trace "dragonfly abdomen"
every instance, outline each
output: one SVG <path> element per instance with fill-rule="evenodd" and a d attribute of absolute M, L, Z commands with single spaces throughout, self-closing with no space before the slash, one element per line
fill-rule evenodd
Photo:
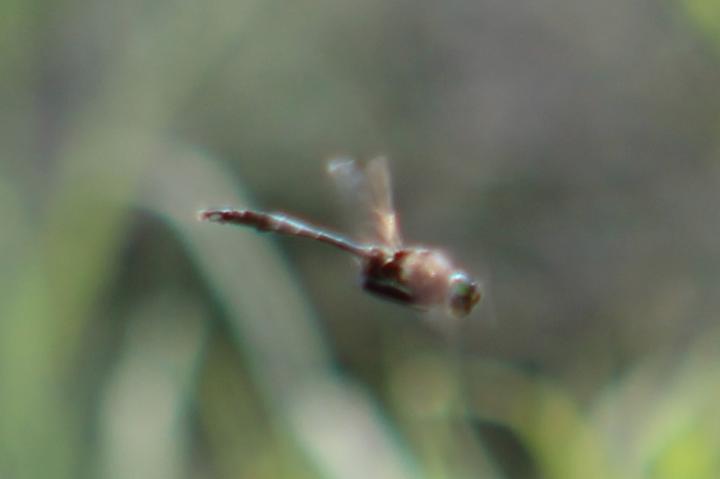
<path fill-rule="evenodd" d="M 260 212 L 249 210 L 219 209 L 213 209 L 200 212 L 200 219 L 225 224 L 233 224 L 249 226 L 263 232 L 270 232 L 278 234 L 308 238 L 329 244 L 360 257 L 366 257 L 370 249 L 354 243 L 340 236 L 317 228 L 300 220 L 281 214 Z"/>

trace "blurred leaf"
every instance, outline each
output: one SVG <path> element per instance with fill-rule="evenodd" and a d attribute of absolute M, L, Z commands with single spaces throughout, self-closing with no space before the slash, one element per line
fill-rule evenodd
<path fill-rule="evenodd" d="M 717 48 L 720 48 L 720 3 L 716 0 L 681 0 L 681 4 L 686 10 L 691 19 L 696 23 L 700 30 L 712 40 Z"/>
<path fill-rule="evenodd" d="M 407 440 L 416 453 L 429 477 L 454 479 L 480 477 L 488 479 L 502 477 L 466 416 L 463 407 L 461 380 L 457 374 L 456 361 L 459 357 L 445 355 L 416 346 L 412 347 L 393 340 L 388 360 L 390 386 L 393 402 L 392 409 Z"/>
<path fill-rule="evenodd" d="M 21 270 L 8 289 L 1 292 L 0 311 L 0 402 L 5 405 L 5 417 L 0 423 L 0 473 L 9 477 L 77 477 L 86 460 L 80 443 L 85 414 L 84 407 L 69 403 L 66 389 L 71 382 L 72 367 L 82 347 L 83 336 L 100 293 L 114 273 L 119 246 L 123 244 L 131 200 L 146 164 L 151 164 L 160 138 L 164 136 L 177 106 L 193 87 L 205 70 L 206 62 L 217 57 L 237 27 L 230 13 L 237 10 L 228 2 L 207 9 L 191 2 L 165 5 L 124 32 L 131 45 L 120 43 L 112 58 L 108 79 L 89 108 L 67 120 L 67 132 L 56 158 L 55 182 L 49 190 L 46 210 L 31 219 L 35 234 L 25 240 Z M 183 48 L 176 40 L 200 32 L 205 41 L 193 44 L 195 49 Z M 203 18 L 214 21 L 215 29 L 205 29 L 199 21 Z M 231 12 L 223 11 L 223 6 L 232 7 Z M 195 61 L 189 61 L 191 51 Z"/>
<path fill-rule="evenodd" d="M 543 378 L 525 374 L 508 366 L 485 362 L 477 361 L 468 365 L 464 376 L 467 380 L 468 402 L 470 413 L 481 419 L 504 425 L 517 434 L 528 448 L 543 477 L 558 479 L 618 477 L 612 469 L 599 438 L 586 417 L 565 391 Z"/>
<path fill-rule="evenodd" d="M 196 307 L 176 296 L 155 296 L 148 305 L 140 305 L 132 314 L 122 354 L 105 389 L 101 409 L 99 477 L 110 479 L 138 478 L 167 479 L 182 477 L 184 471 L 190 470 L 189 427 L 187 421 L 198 363 L 202 353 L 206 326 Z"/>

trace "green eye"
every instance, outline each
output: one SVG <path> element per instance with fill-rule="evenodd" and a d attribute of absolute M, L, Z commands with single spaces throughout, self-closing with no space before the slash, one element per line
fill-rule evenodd
<path fill-rule="evenodd" d="M 481 296 L 477 283 L 469 278 L 463 273 L 455 273 L 451 279 L 449 295 L 449 308 L 452 315 L 456 317 L 462 317 L 467 316 L 479 301 Z"/>

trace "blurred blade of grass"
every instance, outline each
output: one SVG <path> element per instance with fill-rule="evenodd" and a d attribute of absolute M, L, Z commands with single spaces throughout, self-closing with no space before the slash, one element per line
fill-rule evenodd
<path fill-rule="evenodd" d="M 256 479 L 271 479 L 279 477 L 301 478 L 317 476 L 316 470 L 291 438 L 287 435 L 277 434 L 271 417 L 249 371 L 241 362 L 232 340 L 214 338 L 209 345 L 198 385 L 196 401 L 196 414 L 205 453 L 203 463 L 214 472 L 215 479 L 246 477 Z"/>
<path fill-rule="evenodd" d="M 59 477 L 70 477 L 64 474 L 75 466 L 70 459 L 72 452 L 70 446 L 78 441 L 68 417 L 57 413 L 56 404 L 48 404 L 49 398 L 57 398 L 56 381 L 45 362 L 47 344 L 42 322 L 46 318 L 47 302 L 39 283 L 33 291 L 21 282 L 24 277 L 37 276 L 39 265 L 30 259 L 37 255 L 34 245 L 33 228 L 24 208 L 26 200 L 19 191 L 6 184 L 0 184 L 0 215 L 3 219 L 3 231 L 0 241 L 3 256 L 0 260 L 0 406 L 2 410 L 0 417 L 0 477 L 45 477 L 49 471 L 45 464 L 52 464 Z M 43 441 L 46 437 L 63 438 L 63 442 L 56 444 Z"/>
<path fill-rule="evenodd" d="M 30 237 L 31 228 L 29 220 L 23 210 L 23 197 L 19 189 L 14 185 L 0 172 L 0 216 L 2 220 L 2 226 L 3 234 L 0 234 L 0 249 L 3 253 L 0 257 L 0 292 L 10 290 L 23 267 L 21 260 Z"/>
<path fill-rule="evenodd" d="M 417 472 L 397 443 L 380 413 L 364 393 L 342 380 L 333 369 L 330 355 L 309 306 L 301 294 L 302 284 L 293 278 L 272 247 L 273 238 L 252 231 L 199 222 L 195 214 L 203 207 L 228 205 L 243 207 L 248 206 L 231 180 L 232 175 L 218 163 L 194 151 L 167 151 L 148 182 L 149 188 L 146 206 L 166 218 L 185 242 L 217 299 L 227 312 L 239 348 L 246 354 L 261 392 L 267 401 L 279 433 L 293 437 L 326 477 L 351 478 L 391 478 L 414 477 Z"/>
<path fill-rule="evenodd" d="M 487 479 L 498 478 L 500 474 L 479 438 L 468 423 L 462 399 L 462 390 L 457 373 L 457 361 L 463 360 L 454 350 L 450 355 L 428 350 L 427 346 L 392 338 L 393 344 L 388 349 L 387 367 L 389 372 L 390 390 L 394 412 L 403 429 L 405 435 L 417 452 L 424 469 L 430 472 L 431 477 L 444 478 L 480 477 Z"/>
<path fill-rule="evenodd" d="M 259 2 L 220 1 L 209 5 L 195 2 L 171 2 L 155 7 L 149 15 L 145 5 L 121 2 L 113 5 L 121 11 L 107 11 L 104 16 L 142 20 L 128 23 L 111 48 L 105 82 L 93 96 L 91 105 L 69 121 L 56 162 L 57 175 L 43 217 L 32 217 L 37 233 L 27 241 L 22 273 L 12 278 L 10 287 L 0 292 L 0 403 L 4 406 L 0 427 L 0 476 L 17 478 L 30 477 L 77 478 L 90 456 L 80 441 L 85 405 L 68 401 L 73 362 L 81 349 L 82 333 L 92 317 L 92 309 L 109 276 L 114 273 L 114 262 L 128 217 L 130 200 L 146 163 L 152 163 L 157 142 L 166 135 L 168 123 L 185 98 L 245 24 L 236 14 Z"/>
<path fill-rule="evenodd" d="M 685 10 L 689 17 L 697 26 L 701 32 L 708 36 L 720 53 L 720 3 L 716 0 L 680 0 L 680 4 Z"/>
<path fill-rule="evenodd" d="M 189 460 L 192 456 L 188 449 L 188 410 L 199 359 L 203 350 L 206 328 L 202 312 L 193 304 L 176 295 L 160 295 L 141 305 L 132 314 L 122 353 L 104 393 L 101 409 L 100 439 L 101 443 L 97 476 L 109 479 L 141 478 L 164 479 L 178 478 L 190 469 Z"/>
<path fill-rule="evenodd" d="M 631 459 L 633 467 L 640 473 L 659 478 L 691 477 L 696 478 L 720 478 L 720 360 L 720 330 L 715 328 L 702 336 L 688 356 L 672 375 L 668 377 L 667 368 L 660 367 L 661 377 L 653 386 L 644 390 L 639 400 L 653 406 L 646 409 L 644 426 Z M 680 0 L 679 4 L 698 29 L 709 38 L 718 53 L 720 53 L 720 0 Z M 658 364 L 648 363 L 628 379 L 623 391 L 618 392 L 621 401 L 629 401 L 637 390 L 635 383 L 649 382 L 657 377 L 646 373 Z M 717 163 L 719 157 L 717 147 L 712 159 Z"/>
<path fill-rule="evenodd" d="M 542 477 L 557 479 L 595 478 L 602 479 L 622 477 L 617 475 L 609 463 L 603 445 L 589 421 L 580 411 L 572 399 L 562 390 L 537 376 L 525 374 L 509 366 L 485 361 L 478 361 L 467 364 L 466 374 L 469 409 L 478 419 L 490 421 L 506 426 L 519 436 L 536 462 Z"/>
<path fill-rule="evenodd" d="M 677 364 L 677 357 L 656 357 L 646 360 L 598 402 L 594 420 L 598 429 L 604 431 L 607 448 L 614 452 L 615 458 L 629 477 L 655 477 L 662 478 L 691 477 L 700 479 L 720 477 L 720 418 L 718 406 L 720 402 L 720 353 L 717 346 L 720 341 L 720 331 L 716 328 L 703 336 L 681 362 Z"/>

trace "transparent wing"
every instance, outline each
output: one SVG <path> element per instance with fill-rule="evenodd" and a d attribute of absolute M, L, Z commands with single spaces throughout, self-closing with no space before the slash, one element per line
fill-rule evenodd
<path fill-rule="evenodd" d="M 369 186 L 371 190 L 372 212 L 375 217 L 376 232 L 380 240 L 384 243 L 394 248 L 399 248 L 402 242 L 400 236 L 396 213 L 393 206 L 390 174 L 386 158 L 382 157 L 378 157 L 370 161 L 366 168 L 366 172 Z"/>
<path fill-rule="evenodd" d="M 372 239 L 394 249 L 400 248 L 402 244 L 397 218 L 392 202 L 391 181 L 387 161 L 384 157 L 375 158 L 360 168 L 354 160 L 346 157 L 339 157 L 330 161 L 328 165 L 328 172 L 336 182 L 346 199 L 352 198 L 355 209 L 362 209 L 366 214 L 362 227 L 366 231 L 373 231 Z"/>

